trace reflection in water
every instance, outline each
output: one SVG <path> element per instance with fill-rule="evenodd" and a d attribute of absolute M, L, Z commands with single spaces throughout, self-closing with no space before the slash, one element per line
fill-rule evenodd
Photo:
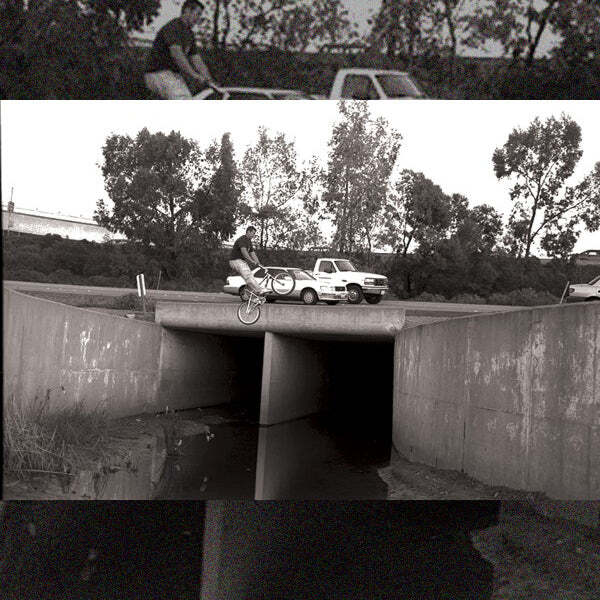
<path fill-rule="evenodd" d="M 203 434 L 186 439 L 181 448 L 181 455 L 169 459 L 157 497 L 163 499 L 217 499 L 221 498 L 276 499 L 386 499 L 387 488 L 377 473 L 377 469 L 389 463 L 390 437 L 387 424 L 383 432 L 372 426 L 359 425 L 356 421 L 344 421 L 334 414 L 324 413 L 269 427 L 261 427 L 247 419 L 240 419 L 235 407 L 220 407 L 202 413 L 201 418 L 208 419 L 214 438 L 209 442 Z"/>

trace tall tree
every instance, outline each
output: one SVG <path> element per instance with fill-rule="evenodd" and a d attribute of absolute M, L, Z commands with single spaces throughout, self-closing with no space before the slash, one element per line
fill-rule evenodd
<path fill-rule="evenodd" d="M 457 225 L 456 236 L 460 241 L 462 246 L 470 255 L 475 254 L 488 254 L 495 249 L 503 229 L 502 220 L 501 215 L 492 207 L 486 204 L 482 204 L 469 209 L 462 215 L 462 219 Z"/>
<path fill-rule="evenodd" d="M 382 206 L 385 201 L 388 183 L 401 143 L 401 135 L 390 127 L 385 118 L 372 119 L 366 102 L 341 102 L 337 105 L 341 119 L 334 125 L 329 143 L 329 155 L 324 198 L 327 209 L 333 216 L 333 222 L 335 226 L 334 245 L 340 252 L 350 252 L 360 249 L 371 250 L 375 241 L 374 236 Z"/>
<path fill-rule="evenodd" d="M 553 17 L 551 25 L 554 32 L 559 35 L 561 41 L 558 46 L 553 49 L 553 55 L 568 63 L 577 66 L 596 60 L 600 57 L 600 3 L 595 0 L 566 0 L 561 5 L 561 9 Z"/>
<path fill-rule="evenodd" d="M 263 126 L 258 129 L 258 138 L 255 144 L 246 150 L 241 166 L 241 173 L 244 186 L 243 199 L 248 207 L 248 214 L 257 221 L 260 248 L 264 248 L 282 238 L 277 232 L 288 223 L 290 207 L 303 183 L 302 173 L 297 169 L 297 159 L 294 141 L 288 141 L 282 132 L 271 136 Z"/>
<path fill-rule="evenodd" d="M 593 231 L 600 225 L 600 204 L 599 189 L 600 169 L 597 165 L 595 170 L 576 186 L 572 187 L 566 185 L 582 155 L 580 126 L 569 116 L 562 114 L 560 120 L 550 116 L 544 123 L 538 117 L 524 130 L 518 128 L 514 129 L 503 146 L 494 151 L 492 160 L 495 173 L 498 180 L 506 178 L 513 181 L 510 194 L 513 205 L 509 219 L 507 243 L 515 255 L 529 257 L 534 240 L 544 236 L 546 248 L 551 247 L 550 239 L 555 238 L 563 231 L 573 228 L 582 222 Z"/>
<path fill-rule="evenodd" d="M 564 0 L 487 0 L 483 5 L 477 7 L 471 20 L 471 35 L 469 41 L 470 45 L 479 46 L 490 40 L 494 40 L 500 43 L 507 54 L 511 54 L 516 59 L 524 56 L 528 64 L 532 63 L 544 32 L 548 30 L 550 24 L 558 15 Z"/>
<path fill-rule="evenodd" d="M 220 144 L 213 143 L 208 149 L 206 155 L 207 161 L 213 170 L 209 180 L 208 185 L 197 188 L 195 195 L 195 219 L 201 232 L 214 238 L 215 242 L 219 243 L 231 237 L 235 232 L 239 208 L 239 203 L 242 191 L 241 180 L 234 157 L 233 145 L 229 133 L 224 133 Z"/>
<path fill-rule="evenodd" d="M 102 172 L 108 197 L 112 203 L 112 209 L 102 198 L 97 202 L 96 221 L 110 231 L 122 233 L 130 240 L 137 242 L 148 248 L 153 247 L 160 253 L 164 268 L 170 276 L 178 275 L 187 257 L 206 245 L 206 239 L 200 233 L 205 221 L 198 219 L 203 212 L 198 205 L 203 199 L 197 193 L 199 188 L 207 183 L 203 158 L 196 142 L 186 138 L 177 132 L 152 134 L 145 128 L 134 138 L 115 134 L 108 137 L 102 150 L 103 154 Z"/>
<path fill-rule="evenodd" d="M 440 187 L 421 173 L 406 169 L 401 172 L 399 177 L 392 185 L 384 206 L 382 224 L 378 237 L 378 242 L 383 245 L 390 246 L 397 255 L 406 256 L 413 243 L 421 244 L 444 236 L 449 230 L 452 220 L 452 208 L 450 200 Z"/>

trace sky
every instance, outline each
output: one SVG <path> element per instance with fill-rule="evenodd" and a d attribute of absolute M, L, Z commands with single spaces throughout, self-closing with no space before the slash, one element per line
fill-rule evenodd
<path fill-rule="evenodd" d="M 263 125 L 272 132 L 284 132 L 289 139 L 295 141 L 299 162 L 307 161 L 315 154 L 326 164 L 329 135 L 338 115 L 336 101 L 237 101 L 203 102 L 197 101 L 161 102 L 139 101 L 2 101 L 0 108 L 1 130 L 2 201 L 5 205 L 13 191 L 15 207 L 92 218 L 98 198 L 106 198 L 100 167 L 103 143 L 111 133 L 134 135 L 145 126 L 152 132 L 179 131 L 183 136 L 195 139 L 203 149 L 229 131 L 237 160 L 241 159 L 246 148 L 256 140 L 258 127 Z M 581 126 L 583 155 L 570 182 L 576 185 L 600 160 L 600 122 L 597 118 L 600 101 L 510 101 L 394 100 L 369 102 L 371 115 L 384 117 L 403 137 L 396 168 L 421 171 L 448 194 L 459 193 L 467 197 L 471 206 L 485 203 L 491 205 L 506 218 L 510 210 L 509 185 L 496 179 L 492 165 L 493 150 L 503 145 L 514 127 L 526 128 L 537 115 L 543 119 L 566 112 Z M 574 251 L 600 248 L 600 232 L 583 232 Z"/>
<path fill-rule="evenodd" d="M 366 21 L 378 13 L 381 5 L 381 0 L 343 0 L 343 3 L 348 10 L 350 20 L 358 25 L 358 31 L 361 36 L 369 32 L 370 26 Z M 181 0 L 162 0 L 159 15 L 145 30 L 136 35 L 143 38 L 153 38 L 158 30 L 170 20 L 180 15 Z M 502 54 L 502 47 L 496 43 L 488 43 L 484 49 L 474 49 L 463 47 L 459 48 L 459 53 L 466 56 L 496 56 Z M 544 31 L 536 55 L 544 55 L 554 43 L 555 37 L 550 31 Z M 539 0 L 534 0 L 534 4 L 540 5 L 544 3 Z M 480 0 L 470 0 L 475 3 Z"/>

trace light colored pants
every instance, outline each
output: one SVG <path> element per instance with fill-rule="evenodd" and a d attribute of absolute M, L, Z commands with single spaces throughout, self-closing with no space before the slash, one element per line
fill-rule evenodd
<path fill-rule="evenodd" d="M 238 273 L 239 273 L 246 283 L 254 293 L 262 293 L 262 289 L 258 282 L 252 274 L 251 270 L 245 260 L 240 259 L 235 260 L 230 260 L 229 263 L 230 267 Z"/>
<path fill-rule="evenodd" d="M 191 99 L 192 95 L 182 75 L 169 70 L 164 70 L 145 74 L 145 84 L 148 89 L 159 96 L 163 99 Z"/>

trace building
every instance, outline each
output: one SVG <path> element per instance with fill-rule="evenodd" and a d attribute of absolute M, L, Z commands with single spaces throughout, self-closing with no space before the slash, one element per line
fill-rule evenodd
<path fill-rule="evenodd" d="M 2 207 L 2 232 L 13 232 L 40 235 L 55 234 L 67 239 L 81 240 L 85 239 L 89 241 L 102 242 L 110 240 L 124 239 L 124 236 L 112 233 L 100 226 L 92 219 L 81 217 L 42 212 L 36 210 L 17 208 L 11 201 Z"/>

